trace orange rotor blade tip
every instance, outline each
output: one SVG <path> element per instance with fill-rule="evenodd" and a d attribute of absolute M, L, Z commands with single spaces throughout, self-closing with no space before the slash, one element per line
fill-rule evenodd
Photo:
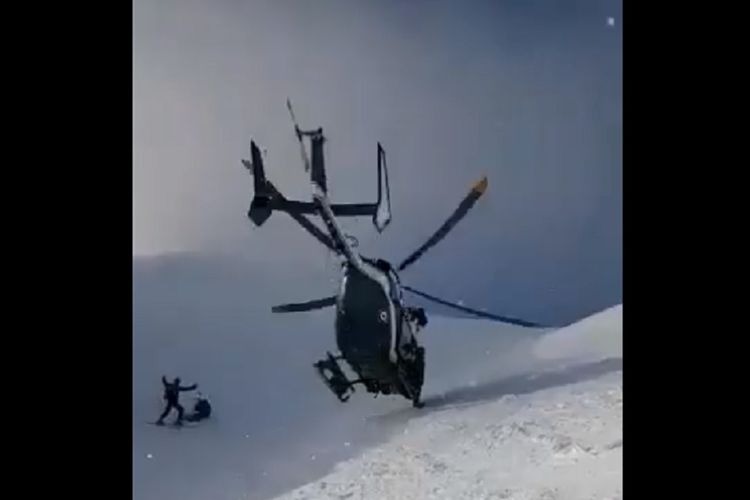
<path fill-rule="evenodd" d="M 483 194 L 485 190 L 486 190 L 488 185 L 488 181 L 487 176 L 483 176 L 473 187 L 472 189 L 480 194 Z"/>

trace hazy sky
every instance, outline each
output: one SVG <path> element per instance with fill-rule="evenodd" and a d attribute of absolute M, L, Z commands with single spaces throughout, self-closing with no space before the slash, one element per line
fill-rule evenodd
<path fill-rule="evenodd" d="M 248 156 L 251 136 L 267 151 L 267 174 L 290 197 L 309 200 L 309 183 L 303 172 L 284 100 L 290 96 L 302 127 L 324 126 L 328 139 L 329 188 L 334 201 L 370 201 L 375 198 L 376 142 L 381 140 L 388 154 L 394 221 L 384 235 L 377 236 L 367 220 L 345 224 L 359 237 L 364 253 L 399 261 L 432 233 L 482 174 L 489 175 L 489 191 L 460 226 L 402 277 L 411 285 L 498 312 L 548 321 L 568 321 L 622 300 L 622 1 L 530 0 L 507 1 L 395 0 L 135 0 L 133 36 L 133 254 L 153 254 L 176 250 L 242 254 L 255 263 L 287 273 L 328 265 L 326 252 L 282 214 L 274 215 L 262 229 L 255 229 L 245 217 L 253 182 L 238 160 Z"/>

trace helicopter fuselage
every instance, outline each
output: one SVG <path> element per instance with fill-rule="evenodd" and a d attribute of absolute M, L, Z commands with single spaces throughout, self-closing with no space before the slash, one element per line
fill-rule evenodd
<path fill-rule="evenodd" d="M 409 321 L 407 309 L 403 304 L 398 277 L 387 262 L 380 260 L 374 261 L 362 258 L 359 266 L 344 263 L 340 292 L 337 298 L 335 327 L 337 347 L 344 358 L 370 392 L 399 393 L 418 391 L 421 387 L 421 381 L 415 384 L 404 379 L 413 368 L 418 346 L 414 322 Z M 422 379 L 421 368 L 417 378 Z M 404 388 L 405 383 L 413 387 Z"/>
<path fill-rule="evenodd" d="M 394 374 L 398 356 L 395 352 L 397 342 L 400 336 L 402 308 L 397 296 L 398 290 L 393 289 L 395 283 L 383 272 L 367 263 L 363 263 L 369 272 L 365 273 L 350 265 L 346 265 L 336 306 L 337 313 L 335 322 L 337 346 L 345 359 L 363 379 L 389 380 Z"/>

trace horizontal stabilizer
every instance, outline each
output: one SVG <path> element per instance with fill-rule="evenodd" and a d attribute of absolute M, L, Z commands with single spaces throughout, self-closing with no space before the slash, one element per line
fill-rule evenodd
<path fill-rule="evenodd" d="M 270 201 L 270 209 L 291 213 L 307 215 L 318 215 L 317 206 L 314 202 L 303 202 L 292 200 L 275 198 Z M 335 216 L 360 216 L 375 215 L 378 208 L 378 204 L 331 204 L 330 206 L 332 211 Z"/>

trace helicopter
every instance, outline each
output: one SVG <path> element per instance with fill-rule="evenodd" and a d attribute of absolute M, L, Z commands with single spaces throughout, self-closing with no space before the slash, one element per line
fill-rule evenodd
<path fill-rule="evenodd" d="M 401 283 L 398 273 L 412 265 L 428 250 L 444 238 L 471 209 L 486 190 L 488 183 L 486 175 L 476 182 L 451 215 L 425 243 L 395 267 L 385 260 L 369 258 L 355 251 L 358 241 L 342 230 L 336 217 L 353 217 L 370 216 L 377 232 L 382 233 L 391 221 L 390 193 L 385 152 L 381 144 L 377 142 L 377 170 L 378 182 L 377 201 L 373 203 L 337 204 L 331 202 L 328 195 L 324 155 L 325 138 L 322 127 L 304 131 L 298 126 L 290 100 L 286 100 L 299 144 L 304 170 L 310 173 L 312 188 L 312 202 L 288 200 L 265 175 L 263 157 L 253 139 L 250 146 L 251 160 L 241 160 L 253 177 L 254 193 L 247 216 L 258 227 L 262 226 L 275 210 L 286 213 L 322 244 L 341 258 L 341 274 L 338 294 L 305 302 L 284 304 L 272 307 L 274 313 L 304 312 L 335 306 L 335 336 L 339 354 L 326 353 L 326 357 L 313 365 L 325 384 L 341 402 L 346 402 L 360 383 L 369 393 L 402 395 L 418 409 L 424 406 L 421 396 L 425 369 L 425 348 L 419 344 L 417 334 L 429 323 L 424 308 L 407 306 L 402 293 L 407 291 L 431 301 L 480 317 L 527 327 L 542 327 L 537 323 L 493 314 L 448 301 Z M 349 380 L 338 362 L 345 361 L 358 378 Z M 319 216 L 325 224 L 325 232 L 308 219 L 306 215 Z M 305 138 L 310 141 L 311 159 L 305 147 Z"/>

